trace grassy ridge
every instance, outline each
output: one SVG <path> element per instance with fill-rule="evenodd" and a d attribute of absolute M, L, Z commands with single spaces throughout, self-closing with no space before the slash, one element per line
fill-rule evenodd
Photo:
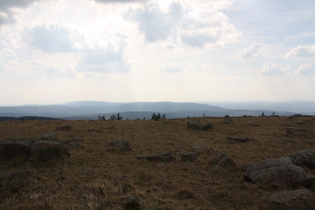
<path fill-rule="evenodd" d="M 60 139 L 79 138 L 84 140 L 84 148 L 71 150 L 71 158 L 63 162 L 33 163 L 9 163 L 0 162 L 0 173 L 11 171 L 26 170 L 32 171 L 34 175 L 29 185 L 8 197 L 0 199 L 0 209 L 101 209 L 121 209 L 122 200 L 127 197 L 134 196 L 138 198 L 143 208 L 156 207 L 168 207 L 172 209 L 258 209 L 264 207 L 266 199 L 273 193 L 288 188 L 244 182 L 242 174 L 243 170 L 239 167 L 232 169 L 225 169 L 210 164 L 212 157 L 211 152 L 198 157 L 198 162 L 188 163 L 177 160 L 171 162 L 161 163 L 135 159 L 138 157 L 160 152 L 165 152 L 174 150 L 191 151 L 193 147 L 201 145 L 216 150 L 227 152 L 238 165 L 245 163 L 259 161 L 269 158 L 277 158 L 304 149 L 314 148 L 315 142 L 315 117 L 301 117 L 290 119 L 286 117 L 246 117 L 232 118 L 234 123 L 228 124 L 222 123 L 224 118 L 199 118 L 204 122 L 212 122 L 214 129 L 209 131 L 203 131 L 187 130 L 186 125 L 187 119 L 166 120 L 157 122 L 140 120 L 136 121 L 21 121 L 0 122 L 0 140 L 15 137 L 37 137 L 43 134 L 55 132 Z M 107 145 L 110 141 L 119 139 L 128 140 L 133 150 L 124 153 L 108 150 Z M 306 135 L 286 136 L 286 128 L 296 126 L 310 130 Z M 239 136 L 254 139 L 245 143 L 230 142 L 226 136 Z M 55 131 L 56 126 L 71 125 L 72 129 L 68 131 Z M 315 175 L 315 171 L 307 171 Z"/>

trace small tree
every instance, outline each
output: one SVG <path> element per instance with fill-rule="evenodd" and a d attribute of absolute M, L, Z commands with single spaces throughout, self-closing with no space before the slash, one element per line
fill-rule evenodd
<path fill-rule="evenodd" d="M 122 120 L 122 117 L 118 111 L 117 118 L 117 120 Z"/>
<path fill-rule="evenodd" d="M 151 119 L 151 120 L 155 120 L 157 116 L 155 113 L 153 113 Z"/>

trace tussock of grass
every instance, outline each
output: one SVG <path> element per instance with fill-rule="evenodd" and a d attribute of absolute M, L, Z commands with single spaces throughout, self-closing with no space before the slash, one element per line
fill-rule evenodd
<path fill-rule="evenodd" d="M 38 137 L 46 133 L 56 133 L 59 139 L 80 139 L 84 140 L 81 147 L 70 150 L 71 158 L 63 161 L 36 162 L 0 162 L 0 173 L 22 170 L 29 170 L 33 175 L 28 185 L 5 197 L 0 196 L 0 209 L 122 209 L 124 199 L 131 197 L 137 198 L 142 208 L 161 207 L 167 207 L 173 209 L 255 209 L 264 208 L 266 200 L 272 193 L 291 188 L 257 184 L 244 181 L 240 164 L 260 161 L 269 158 L 276 158 L 290 154 L 299 150 L 314 148 L 315 142 L 315 117 L 301 117 L 290 119 L 286 117 L 246 117 L 232 118 L 233 123 L 222 123 L 223 118 L 200 118 L 201 122 L 209 122 L 213 123 L 213 129 L 208 131 L 191 130 L 186 128 L 187 119 L 152 121 L 117 121 L 113 122 L 105 121 L 21 121 L 0 122 L 0 140 L 15 137 Z M 196 146 L 205 146 L 207 150 L 199 154 L 196 162 L 182 162 L 179 156 L 170 162 L 152 162 L 145 160 L 137 160 L 137 157 L 169 151 L 180 150 L 179 155 L 188 152 L 193 151 Z M 238 165 L 234 168 L 222 168 L 211 164 L 212 159 L 220 152 L 226 152 Z M 107 146 L 109 142 L 120 139 L 127 140 L 132 148 L 128 151 L 122 151 Z M 287 136 L 287 128 L 297 126 L 309 130 L 308 135 Z M 252 139 L 247 142 L 234 142 L 226 138 L 229 136 L 237 136 Z M 67 125 L 73 127 L 68 131 L 55 131 L 56 127 Z M 315 174 L 314 170 L 306 169 L 310 173 Z"/>

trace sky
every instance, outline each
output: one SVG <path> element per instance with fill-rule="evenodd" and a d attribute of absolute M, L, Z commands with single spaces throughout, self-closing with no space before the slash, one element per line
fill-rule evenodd
<path fill-rule="evenodd" d="M 73 101 L 107 101 L 111 102 L 158 101 L 190 102 L 203 101 L 270 101 L 315 100 L 315 1 L 311 0 L 206 0 L 148 0 L 0 0 L 0 106 L 31 104 L 55 104 Z"/>

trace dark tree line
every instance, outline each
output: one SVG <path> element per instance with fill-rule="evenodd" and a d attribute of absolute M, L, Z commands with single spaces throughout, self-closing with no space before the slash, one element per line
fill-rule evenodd
<path fill-rule="evenodd" d="M 156 114 L 154 112 L 151 118 L 151 120 L 158 121 L 161 119 L 166 119 L 165 113 L 164 115 L 163 113 L 162 117 L 160 113 Z"/>
<path fill-rule="evenodd" d="M 122 117 L 118 111 L 117 115 L 112 115 L 107 119 L 110 120 L 122 120 Z M 100 116 L 99 114 L 99 120 L 107 120 L 105 116 L 106 115 Z"/>

